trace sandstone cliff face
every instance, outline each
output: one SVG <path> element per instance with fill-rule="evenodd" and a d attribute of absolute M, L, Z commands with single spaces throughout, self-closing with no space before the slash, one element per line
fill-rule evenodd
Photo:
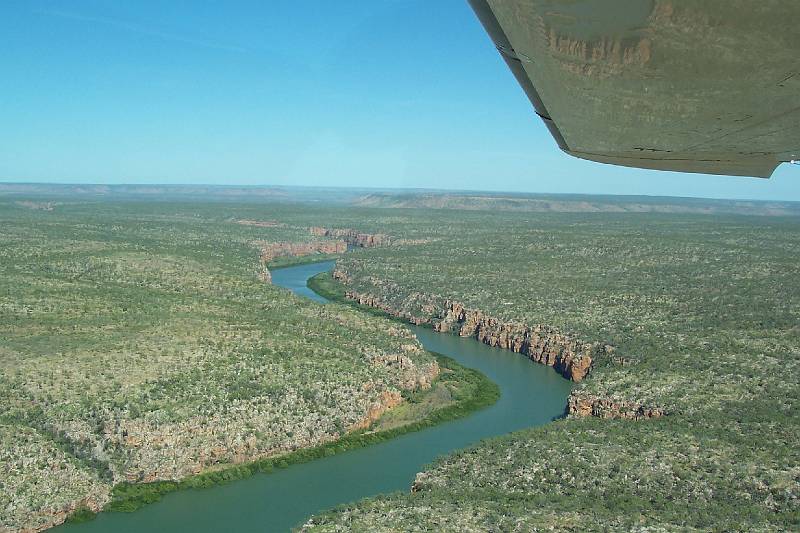
<path fill-rule="evenodd" d="M 440 372 L 440 368 L 438 362 L 434 361 L 425 368 L 419 368 L 409 356 L 402 354 L 374 354 L 366 357 L 373 366 L 382 366 L 393 369 L 400 378 L 399 384 L 402 389 L 409 390 L 417 390 L 415 389 L 427 390 L 431 387 L 433 382 L 438 376 Z M 416 345 L 409 345 L 412 353 L 418 353 L 424 351 Z"/>
<path fill-rule="evenodd" d="M 620 419 L 637 420 L 653 418 L 658 418 L 667 414 L 662 407 L 650 407 L 628 402 L 609 399 L 586 394 L 580 391 L 573 391 L 568 400 L 567 413 L 572 416 L 582 417 L 591 416 L 606 419 Z"/>
<path fill-rule="evenodd" d="M 607 344 L 584 341 L 545 325 L 532 326 L 494 318 L 479 310 L 469 309 L 459 302 L 446 300 L 440 305 L 434 297 L 420 298 L 418 293 L 411 293 L 398 304 L 390 304 L 377 295 L 346 289 L 345 297 L 417 325 L 430 324 L 435 331 L 455 333 L 465 337 L 472 337 L 484 344 L 513 351 L 525 355 L 535 362 L 551 366 L 563 376 L 575 382 L 581 382 L 588 374 L 599 357 L 623 366 L 628 365 L 628 360 L 615 352 L 615 347 Z M 668 414 L 665 408 L 589 394 L 582 389 L 576 389 L 569 397 L 567 411 L 569 416 L 593 416 L 606 419 L 626 419 L 635 420 L 657 418 Z M 347 285 L 351 284 L 353 278 L 342 268 L 335 268 L 333 278 Z M 369 280 L 372 284 L 377 283 L 380 290 L 395 291 L 399 289 L 394 283 L 377 280 Z"/>
<path fill-rule="evenodd" d="M 95 513 L 99 513 L 111 498 L 109 493 L 105 493 L 98 497 L 93 495 L 88 496 L 72 502 L 66 507 L 48 512 L 46 511 L 35 517 L 36 523 L 18 530 L 21 533 L 37 533 L 63 524 L 71 514 L 81 509 L 88 509 Z M 6 530 L 0 529 L 1 532 Z"/>
<path fill-rule="evenodd" d="M 388 390 L 383 392 L 377 401 L 370 406 L 364 418 L 347 428 L 349 432 L 360 430 L 368 428 L 382 416 L 388 410 L 399 405 L 403 401 L 401 393 L 395 390 Z"/>
<path fill-rule="evenodd" d="M 528 326 L 511 322 L 504 322 L 486 315 L 480 311 L 468 309 L 458 302 L 447 301 L 440 313 L 441 320 L 437 322 L 395 308 L 373 295 L 360 293 L 350 290 L 345 293 L 346 297 L 360 304 L 372 307 L 417 325 L 433 323 L 433 329 L 438 332 L 456 333 L 465 337 L 472 337 L 485 344 L 513 351 L 525 355 L 535 362 L 551 366 L 563 376 L 575 382 L 583 381 L 591 369 L 593 360 L 599 356 L 611 356 L 614 352 L 614 346 L 582 341 L 561 333 L 550 327 L 542 325 Z M 581 391 L 574 391 L 568 399 L 567 414 L 571 416 L 593 416 L 605 419 L 624 419 L 637 420 L 662 417 L 668 413 L 664 408 L 656 406 L 646 406 L 635 403 L 588 395 Z M 333 273 L 335 278 L 346 283 L 347 275 L 338 270 Z"/>
<path fill-rule="evenodd" d="M 258 273 L 259 279 L 267 284 L 272 282 L 271 274 L 268 268 L 269 263 L 278 257 L 300 257 L 315 254 L 339 254 L 347 251 L 347 243 L 342 240 L 327 240 L 303 243 L 283 242 L 257 242 L 261 249 L 260 256 L 260 269 Z"/>
<path fill-rule="evenodd" d="M 425 368 L 419 368 L 410 357 L 400 354 L 389 355 L 383 354 L 369 357 L 371 364 L 397 368 L 400 373 L 405 373 L 405 377 L 399 385 L 406 390 L 413 390 L 417 389 L 426 390 L 430 389 L 434 381 L 439 375 L 441 371 L 438 362 L 434 361 Z M 362 419 L 348 427 L 348 431 L 354 431 L 368 428 L 375 422 L 379 420 L 384 413 L 400 404 L 404 401 L 400 392 L 394 389 L 389 389 L 382 392 L 379 397 L 368 409 L 366 415 Z M 413 352 L 423 351 L 418 345 L 408 345 L 408 349 Z M 371 382 L 368 387 L 372 386 Z"/>
<path fill-rule="evenodd" d="M 310 231 L 312 235 L 317 236 L 333 238 L 340 238 L 347 242 L 348 245 L 365 248 L 388 245 L 390 241 L 389 237 L 384 234 L 375 234 L 361 233 L 353 229 L 330 229 L 322 227 L 311 227 Z"/>
<path fill-rule="evenodd" d="M 301 243 L 285 242 L 265 242 L 259 243 L 261 246 L 261 262 L 267 264 L 277 257 L 287 256 L 292 257 L 299 257 L 317 253 L 326 254 L 335 254 L 347 252 L 347 244 L 344 240 L 326 241 L 318 241 Z"/>
<path fill-rule="evenodd" d="M 431 320 L 421 317 L 419 317 L 409 312 L 399 310 L 387 304 L 377 297 L 369 294 L 362 294 L 355 291 L 345 291 L 345 297 L 355 301 L 359 304 L 375 308 L 393 316 L 406 320 L 411 323 L 417 325 L 428 324 Z M 341 279 L 341 276 L 336 279 Z"/>
<path fill-rule="evenodd" d="M 549 326 L 538 325 L 533 327 L 511 322 L 504 322 L 486 315 L 480 311 L 468 309 L 458 302 L 446 301 L 444 307 L 437 312 L 441 320 L 435 321 L 395 308 L 376 296 L 348 290 L 344 296 L 362 305 L 372 307 L 417 325 L 433 323 L 433 329 L 438 332 L 454 332 L 464 337 L 472 337 L 487 345 L 511 350 L 525 355 L 536 362 L 553 367 L 566 378 L 576 382 L 581 381 L 589 371 L 594 357 L 604 353 L 611 348 L 597 343 L 584 342 L 558 332 Z M 347 274 L 337 269 L 333 273 L 334 278 L 346 284 L 349 280 Z"/>
<path fill-rule="evenodd" d="M 479 310 L 467 309 L 459 302 L 447 301 L 439 322 L 434 325 L 435 331 L 446 332 L 456 331 L 461 337 L 473 337 L 485 344 L 524 354 L 536 362 L 554 367 L 563 376 L 576 382 L 582 381 L 591 367 L 593 355 L 605 352 L 606 348 L 598 343 L 583 342 L 543 325 L 530 326 L 502 321 L 486 315 Z"/>

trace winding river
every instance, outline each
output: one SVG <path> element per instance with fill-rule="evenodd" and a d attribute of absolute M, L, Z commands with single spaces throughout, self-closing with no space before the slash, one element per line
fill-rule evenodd
<path fill-rule="evenodd" d="M 549 367 L 533 363 L 519 354 L 486 346 L 474 340 L 438 333 L 419 327 L 409 326 L 426 349 L 450 356 L 461 364 L 479 370 L 500 386 L 501 397 L 497 403 L 467 417 L 401 436 L 379 444 L 349 451 L 321 459 L 207 489 L 186 490 L 168 494 L 160 501 L 132 513 L 102 513 L 92 522 L 62 525 L 58 531 L 105 532 L 189 531 L 195 532 L 246 531 L 274 532 L 285 531 L 301 524 L 313 514 L 339 505 L 382 493 L 409 490 L 416 473 L 439 456 L 487 438 L 546 423 L 564 412 L 571 384 Z M 299 295 L 323 303 L 328 301 L 307 288 L 306 283 L 311 276 L 333 269 L 334 261 L 278 269 L 272 272 L 273 284 L 287 288 Z"/>

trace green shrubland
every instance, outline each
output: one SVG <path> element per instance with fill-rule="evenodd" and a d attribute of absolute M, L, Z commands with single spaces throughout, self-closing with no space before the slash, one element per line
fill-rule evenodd
<path fill-rule="evenodd" d="M 419 242 L 411 246 L 386 247 L 349 254 L 338 261 L 338 269 L 350 279 L 344 289 L 372 296 L 391 308 L 436 323 L 447 301 L 456 301 L 504 322 L 548 326 L 615 349 L 595 360 L 590 375 L 573 390 L 576 398 L 662 407 L 667 415 L 654 420 L 615 420 L 575 416 L 538 428 L 499 438 L 444 458 L 418 476 L 414 492 L 378 498 L 343 507 L 309 522 L 308 530 L 484 530 L 525 531 L 537 529 L 605 530 L 624 529 L 794 530 L 800 527 L 800 417 L 797 412 L 800 389 L 800 218 L 787 217 L 653 213 L 529 213 L 471 210 L 387 209 L 361 211 L 374 230 Z"/>
<path fill-rule="evenodd" d="M 51 210 L 31 209 L 23 203 L 0 200 L 0 462 L 2 468 L 0 528 L 42 527 L 56 523 L 72 512 L 77 520 L 110 504 L 110 509 L 125 510 L 153 500 L 165 491 L 229 481 L 266 468 L 306 460 L 377 439 L 353 432 L 386 394 L 410 393 L 429 386 L 439 364 L 403 326 L 339 305 L 321 306 L 259 281 L 259 241 L 301 242 L 311 238 L 307 225 L 281 224 L 247 225 L 240 220 L 272 220 L 284 208 L 215 203 L 65 202 Z M 406 426 L 431 422 L 466 405 L 466 400 L 438 406 L 444 412 L 407 422 Z M 390 362 L 402 357 L 402 368 Z"/>

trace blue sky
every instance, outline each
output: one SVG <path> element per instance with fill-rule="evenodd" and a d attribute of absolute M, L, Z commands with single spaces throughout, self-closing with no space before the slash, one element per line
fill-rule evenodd
<path fill-rule="evenodd" d="M 664 173 L 607 166 L 573 159 L 558 150 L 464 0 L 210 1 L 6 0 L 0 8 L 0 109 L 0 181 L 26 181 L 100 183 L 193 183 L 441 188 L 566 193 L 640 194 L 800 200 L 800 168 L 783 165 L 770 180 Z"/>

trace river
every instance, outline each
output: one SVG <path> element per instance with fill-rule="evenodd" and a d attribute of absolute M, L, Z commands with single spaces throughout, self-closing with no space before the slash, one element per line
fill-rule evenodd
<path fill-rule="evenodd" d="M 477 369 L 500 386 L 501 396 L 497 403 L 467 417 L 401 436 L 379 444 L 352 450 L 329 457 L 205 489 L 191 489 L 168 494 L 159 502 L 148 505 L 133 513 L 102 513 L 92 522 L 62 525 L 58 532 L 111 532 L 182 531 L 203 532 L 238 531 L 281 532 L 301 524 L 312 515 L 335 506 L 382 493 L 409 490 L 416 473 L 439 456 L 475 443 L 483 439 L 546 423 L 564 412 L 571 384 L 549 367 L 533 363 L 523 356 L 504 350 L 489 347 L 475 340 L 437 333 L 425 328 L 409 326 L 426 349 L 449 356 L 465 366 Z M 272 282 L 323 304 L 328 301 L 306 287 L 309 277 L 333 269 L 334 261 L 273 270 Z"/>

